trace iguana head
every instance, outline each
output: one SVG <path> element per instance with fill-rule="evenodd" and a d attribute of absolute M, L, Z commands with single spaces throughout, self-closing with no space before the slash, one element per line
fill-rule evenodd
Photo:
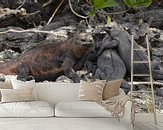
<path fill-rule="evenodd" d="M 91 47 L 94 43 L 93 39 L 90 33 L 84 32 L 82 32 L 78 34 L 73 38 L 76 42 L 76 44 L 87 47 Z"/>
<path fill-rule="evenodd" d="M 113 22 L 112 22 L 110 26 L 111 27 L 110 31 L 110 35 L 113 37 L 118 37 L 122 32 L 123 34 L 122 28 L 117 25 L 117 23 Z"/>

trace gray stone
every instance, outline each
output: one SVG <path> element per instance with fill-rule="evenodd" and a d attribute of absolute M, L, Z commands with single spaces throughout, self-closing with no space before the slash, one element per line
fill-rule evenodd
<path fill-rule="evenodd" d="M 126 94 L 128 94 L 129 90 L 130 92 L 131 85 L 125 80 L 123 80 L 121 86 L 121 87 Z"/>
<path fill-rule="evenodd" d="M 69 83 L 73 83 L 73 81 L 67 77 L 63 75 L 59 77 L 56 79 L 56 82 L 62 82 Z"/>
<path fill-rule="evenodd" d="M 0 60 L 3 60 L 6 59 L 4 60 L 8 59 L 12 59 L 18 57 L 20 54 L 16 52 L 15 52 L 12 50 L 5 50 L 1 52 L 0 53 Z"/>
<path fill-rule="evenodd" d="M 157 95 L 163 97 L 163 87 L 159 88 L 156 89 Z"/>

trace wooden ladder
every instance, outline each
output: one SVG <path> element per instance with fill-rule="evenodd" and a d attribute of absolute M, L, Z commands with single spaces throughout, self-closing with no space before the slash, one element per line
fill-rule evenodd
<path fill-rule="evenodd" d="M 133 87 L 134 77 L 138 77 L 136 76 L 143 77 L 150 77 L 150 82 L 147 82 L 147 84 L 149 83 L 151 87 L 150 86 L 151 90 L 152 91 L 143 91 L 146 93 L 152 93 L 152 101 L 153 107 L 154 121 L 156 125 L 157 123 L 156 111 L 155 104 L 155 99 L 154 95 L 153 80 L 152 76 L 151 61 L 150 55 L 149 42 L 148 35 L 146 35 L 146 40 L 147 48 L 134 48 L 134 35 L 132 35 L 131 42 L 131 99 L 133 99 L 133 93 L 139 93 L 139 91 L 133 91 Z M 138 64 L 140 63 L 145 63 L 149 65 L 149 74 L 135 74 L 134 71 L 134 64 Z M 146 61 L 134 61 L 134 51 L 139 51 L 137 50 L 142 51 L 147 51 L 147 56 L 148 60 Z M 141 83 L 140 81 L 139 83 L 141 84 Z M 143 83 L 145 82 L 142 82 L 142 84 Z M 142 94 L 142 91 L 141 92 Z"/>

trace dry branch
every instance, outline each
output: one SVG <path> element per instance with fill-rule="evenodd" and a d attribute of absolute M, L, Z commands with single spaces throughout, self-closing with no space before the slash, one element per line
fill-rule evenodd
<path fill-rule="evenodd" d="M 57 12 L 58 10 L 61 6 L 63 4 L 64 0 L 62 0 L 55 10 L 52 15 L 48 21 L 47 25 L 50 23 Z"/>
<path fill-rule="evenodd" d="M 72 0 L 68 0 L 69 4 L 69 6 L 72 12 L 77 16 L 84 19 L 86 19 L 90 16 L 83 16 L 75 12 L 72 6 L 71 1 Z"/>
<path fill-rule="evenodd" d="M 25 9 L 21 8 L 20 10 L 16 9 L 15 10 L 7 8 L 1 8 L 0 6 L 0 19 L 4 19 L 9 16 L 14 15 L 22 17 L 20 16 L 26 16 L 27 14 Z"/>
<path fill-rule="evenodd" d="M 34 33 L 44 33 L 49 34 L 56 35 L 56 33 L 52 31 L 45 31 L 34 29 L 20 30 L 8 29 L 10 30 L 2 31 L 1 30 L 0 35 L 3 34 L 9 33 L 10 32 L 23 33 L 29 32 Z"/>

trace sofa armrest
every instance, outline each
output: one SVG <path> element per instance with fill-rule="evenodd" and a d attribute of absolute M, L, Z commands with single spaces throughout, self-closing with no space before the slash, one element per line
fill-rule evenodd
<path fill-rule="evenodd" d="M 131 120 L 132 112 L 131 114 L 132 108 L 132 102 L 131 101 L 127 101 L 125 105 L 124 117 L 122 119 L 124 118 L 125 120 L 130 122 L 131 124 Z"/>
<path fill-rule="evenodd" d="M 132 120 L 132 102 L 131 101 L 127 101 L 125 105 L 124 116 L 122 118 L 123 121 L 126 121 L 128 122 L 131 123 Z M 119 94 L 125 94 L 125 92 L 123 91 L 123 89 L 122 89 L 121 88 L 119 89 Z M 134 115 L 133 115 L 134 116 Z M 134 117 L 133 118 L 134 118 Z"/>
<path fill-rule="evenodd" d="M 132 118 L 132 103 L 131 101 L 127 101 L 125 105 L 125 108 L 124 115 L 120 120 L 120 124 L 126 124 L 128 128 L 129 126 L 131 129 L 132 130 L 133 128 L 132 119 L 133 117 L 134 118 L 134 114 Z M 134 119 L 133 119 L 133 120 L 134 120 Z"/>

